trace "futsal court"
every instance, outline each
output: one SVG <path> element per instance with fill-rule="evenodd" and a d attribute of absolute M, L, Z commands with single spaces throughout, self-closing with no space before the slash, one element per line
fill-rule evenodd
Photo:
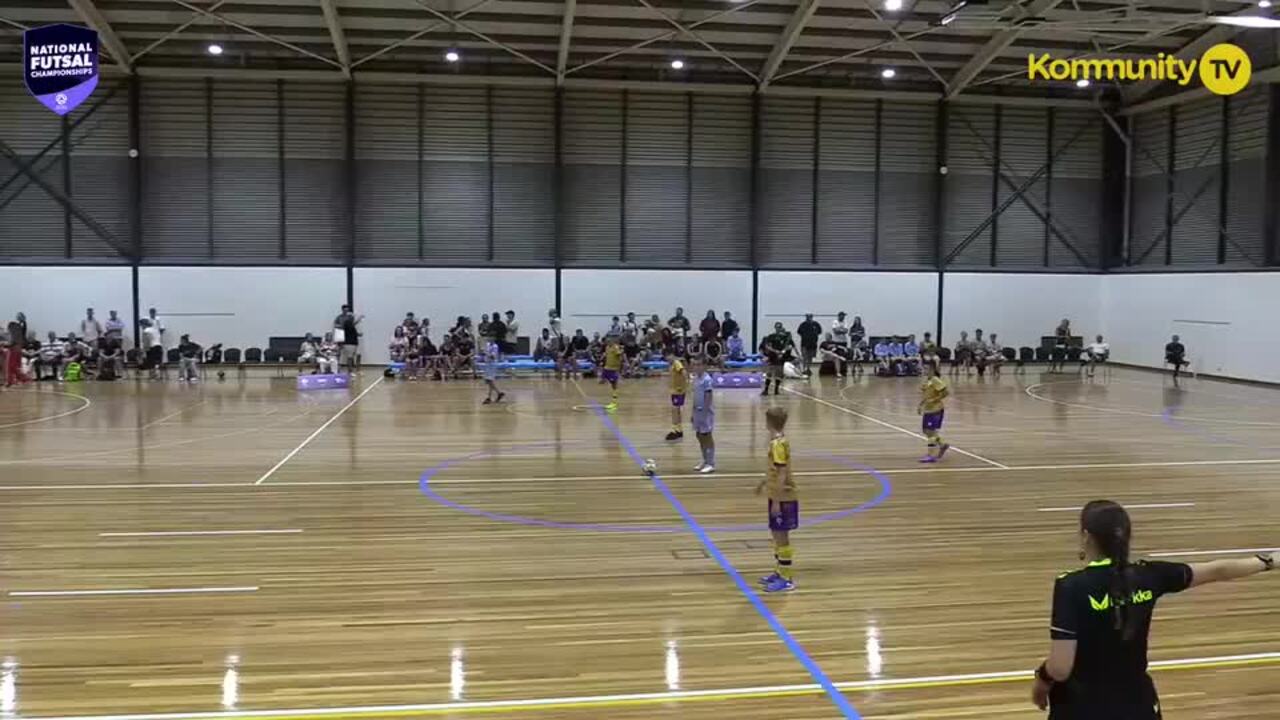
<path fill-rule="evenodd" d="M 696 443 L 667 443 L 666 379 L 624 381 L 619 411 L 604 413 L 605 387 L 590 379 L 518 378 L 507 383 L 510 403 L 482 407 L 476 383 L 412 384 L 365 372 L 350 391 L 298 393 L 290 380 L 254 376 L 194 386 L 133 384 L 42 387 L 3 394 L 0 413 L 3 644 L 22 660 L 4 665 L 0 694 L 13 717 L 255 717 L 824 718 L 842 716 L 844 702 L 867 718 L 1036 718 L 1027 700 L 1029 671 L 1047 647 L 1047 611 L 1054 576 L 1075 566 L 1077 509 L 1103 496 L 1125 503 L 1135 518 L 1139 556 L 1206 559 L 1275 545 L 1278 389 L 1200 379 L 1176 388 L 1161 374 L 1120 368 L 1091 380 L 1072 373 L 954 377 L 948 424 L 953 450 L 938 466 L 918 465 L 918 379 L 791 380 L 776 398 L 747 389 L 718 391 L 718 473 L 695 475 Z M 1168 718 L 1274 718 L 1280 647 L 1272 595 L 1255 583 L 1236 583 L 1165 600 L 1153 631 L 1152 655 Z M 785 406 L 805 516 L 795 537 L 797 590 L 781 597 L 757 594 L 754 579 L 772 568 L 762 500 L 752 494 L 766 457 L 765 408 Z M 639 470 L 647 457 L 660 468 L 651 479 Z"/>

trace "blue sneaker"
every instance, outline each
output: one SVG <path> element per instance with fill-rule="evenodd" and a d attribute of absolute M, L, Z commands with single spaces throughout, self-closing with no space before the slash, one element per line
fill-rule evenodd
<path fill-rule="evenodd" d="M 789 592 L 795 589 L 795 585 L 793 581 L 778 577 L 771 583 L 764 587 L 764 592 L 769 593 Z"/>
<path fill-rule="evenodd" d="M 757 582 L 762 586 L 767 586 L 782 578 L 776 571 L 768 575 L 760 577 Z"/>

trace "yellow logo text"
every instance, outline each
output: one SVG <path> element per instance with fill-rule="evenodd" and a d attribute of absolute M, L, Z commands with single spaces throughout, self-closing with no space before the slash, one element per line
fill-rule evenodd
<path fill-rule="evenodd" d="M 1055 58 L 1047 53 L 1027 55 L 1027 76 L 1029 80 L 1074 81 L 1081 80 L 1123 82 L 1156 81 L 1174 82 L 1180 86 L 1188 86 L 1198 77 L 1205 88 L 1216 94 L 1227 95 L 1234 94 L 1248 85 L 1251 75 L 1251 60 L 1240 47 L 1227 43 L 1212 46 L 1200 58 L 1186 60 L 1161 52 L 1154 58 L 1137 59 L 1127 58 Z"/>

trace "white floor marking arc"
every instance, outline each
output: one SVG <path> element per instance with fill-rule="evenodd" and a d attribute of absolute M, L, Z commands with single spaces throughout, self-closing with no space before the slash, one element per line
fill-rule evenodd
<path fill-rule="evenodd" d="M 1196 503 L 1192 502 L 1148 503 L 1129 504 L 1121 502 L 1125 508 L 1130 510 L 1135 509 L 1154 509 L 1195 507 Z M 1083 505 L 1078 506 L 1066 507 L 1057 507 L 1037 508 L 1037 512 L 1078 512 Z"/>
<path fill-rule="evenodd" d="M 135 537 L 175 537 L 198 536 L 233 536 L 256 535 L 297 534 L 305 532 L 301 529 L 269 529 L 265 530 L 218 530 L 196 531 L 160 531 L 138 532 L 107 532 L 99 533 L 99 537 L 110 538 Z"/>
<path fill-rule="evenodd" d="M 804 397 L 841 412 L 861 418 L 873 423 L 919 439 L 924 440 L 924 436 L 908 429 L 895 425 L 830 402 L 815 396 L 784 387 L 783 390 L 791 394 Z M 953 445 L 951 451 L 980 461 L 1001 469 L 1009 469 L 1008 466 L 959 448 Z"/>
<path fill-rule="evenodd" d="M 50 591 L 11 591 L 7 594 L 11 597 L 81 597 L 104 596 L 159 595 L 244 593 L 255 592 L 259 590 L 259 586 L 240 586 L 236 587 L 169 588 L 152 589 L 148 588 L 127 589 L 72 590 Z"/>
<path fill-rule="evenodd" d="M 815 683 L 712 689 L 482 701 L 470 701 L 393 705 L 376 705 L 301 709 L 251 710 L 74 716 L 47 716 L 33 720 L 242 720 L 262 718 L 308 718 L 389 715 L 396 714 L 517 710 L 559 707 L 656 703 L 703 698 L 721 700 L 788 694 L 804 694 L 821 692 L 821 687 Z M 865 691 L 1017 681 L 1025 679 L 1029 685 L 1032 678 L 1031 670 L 993 672 L 840 682 L 834 683 L 840 690 Z M 1215 667 L 1242 666 L 1280 661 L 1280 651 L 1240 655 L 1153 661 L 1149 666 L 1155 670 L 1193 669 L 1205 666 Z"/>
<path fill-rule="evenodd" d="M 269 478 L 280 468 L 296 455 L 329 426 L 343 415 L 348 410 L 356 404 L 367 394 L 382 383 L 385 378 L 379 375 L 379 377 L 309 436 L 255 482 L 254 485 L 260 485 Z"/>
<path fill-rule="evenodd" d="M 72 410 L 44 417 L 29 420 L 12 422 L 4 425 L 0 425 L 0 429 L 39 424 L 48 422 L 82 412 L 90 407 L 93 403 L 87 398 L 76 394 L 57 391 L 40 391 L 32 390 L 30 391 L 19 391 L 26 393 L 52 394 L 80 400 L 83 404 L 79 407 Z"/>

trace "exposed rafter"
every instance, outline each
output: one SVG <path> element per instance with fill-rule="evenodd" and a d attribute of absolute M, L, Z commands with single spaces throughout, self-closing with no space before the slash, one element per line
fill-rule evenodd
<path fill-rule="evenodd" d="M 556 76 L 556 69 L 549 66 L 521 51 L 478 30 L 470 25 L 433 8 L 423 0 L 414 0 L 420 7 L 431 15 L 448 22 L 456 29 L 472 35 L 489 44 Z"/>
<path fill-rule="evenodd" d="M 350 76 L 351 58 L 346 36 L 335 0 L 320 0 L 321 5 L 327 27 L 332 40 L 337 58 L 343 67 L 344 74 Z"/>
<path fill-rule="evenodd" d="M 338 62 L 330 58 L 312 52 L 297 45 L 259 31 L 249 26 L 182 0 L 171 0 L 176 4 L 199 14 L 213 19 L 266 41 L 286 48 L 300 54 L 339 68 L 344 69 Z"/>
<path fill-rule="evenodd" d="M 102 42 L 109 52 L 115 64 L 127 73 L 132 73 L 132 62 L 126 46 L 91 0 L 68 0 L 69 4 L 86 25 L 97 32 Z"/>
<path fill-rule="evenodd" d="M 817 11 L 821 0 L 800 0 L 800 4 L 796 8 L 786 27 L 770 53 L 760 75 L 759 85 L 763 88 L 768 86 L 809 21 Z"/>
<path fill-rule="evenodd" d="M 567 68 L 576 8 L 576 0 L 564 0 L 563 15 L 561 26 L 557 58 L 556 76 L 558 85 L 563 82 Z"/>
<path fill-rule="evenodd" d="M 957 70 L 948 84 L 945 95 L 947 99 L 953 98 L 965 89 L 987 66 L 1016 40 L 1023 30 L 1019 27 L 1016 26 L 998 30 L 961 68 Z M 1021 10 L 1021 15 L 1014 22 L 1026 17 L 1040 16 L 1056 7 L 1063 0 L 1035 0 Z"/>
<path fill-rule="evenodd" d="M 636 0 L 643 6 L 654 12 L 666 22 L 708 50 L 745 74 L 754 81 L 759 81 L 755 74 L 728 55 L 714 46 L 693 30 L 685 26 L 646 0 Z"/>

